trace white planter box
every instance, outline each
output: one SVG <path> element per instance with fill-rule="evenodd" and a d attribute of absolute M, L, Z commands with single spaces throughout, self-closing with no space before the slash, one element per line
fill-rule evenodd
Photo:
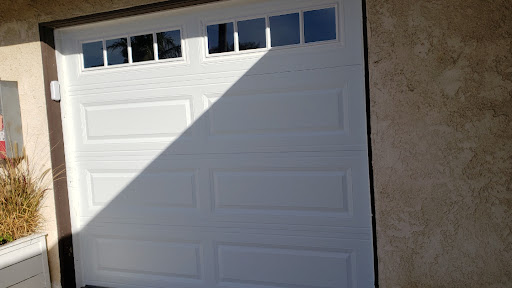
<path fill-rule="evenodd" d="M 0 246 L 0 288 L 39 288 L 43 287 L 47 288 L 51 287 L 49 275 L 46 240 L 46 234 L 35 234 L 17 240 L 5 245 Z"/>

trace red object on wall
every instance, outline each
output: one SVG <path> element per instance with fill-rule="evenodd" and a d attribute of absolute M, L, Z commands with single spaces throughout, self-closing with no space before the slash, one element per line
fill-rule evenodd
<path fill-rule="evenodd" d="M 3 117 L 4 116 L 0 115 L 0 159 L 5 159 L 6 155 L 5 134 L 4 131 L 3 121 Z"/>

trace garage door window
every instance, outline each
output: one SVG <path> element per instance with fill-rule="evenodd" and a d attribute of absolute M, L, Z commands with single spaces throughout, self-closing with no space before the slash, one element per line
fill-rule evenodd
<path fill-rule="evenodd" d="M 107 62 L 109 66 L 121 64 L 128 63 L 128 59 L 127 38 L 120 38 L 116 39 L 111 39 L 106 41 L 107 58 Z"/>
<path fill-rule="evenodd" d="M 226 23 L 211 25 L 207 26 L 208 42 L 208 50 L 210 54 L 229 52 L 234 51 L 234 29 L 232 21 L 231 23 Z"/>
<path fill-rule="evenodd" d="M 304 12 L 304 32 L 305 42 L 308 43 L 322 41 L 332 40 L 336 39 L 336 14 L 334 8 L 326 8 L 328 9 L 313 10 Z"/>
<path fill-rule="evenodd" d="M 182 47 L 181 30 L 169 30 L 171 31 L 158 32 L 119 38 L 110 39 L 99 41 L 82 43 L 83 65 L 84 69 L 110 66 L 114 66 L 122 64 L 171 59 L 183 57 Z"/>
<path fill-rule="evenodd" d="M 206 25 L 207 49 L 209 55 L 230 52 L 235 53 L 247 50 L 260 49 L 269 49 L 272 47 L 277 47 L 290 46 L 295 47 L 305 45 L 310 43 L 337 40 L 337 22 L 336 7 L 327 7 L 319 9 L 299 11 L 293 13 L 266 15 L 259 18 L 214 24 Z"/>
<path fill-rule="evenodd" d="M 99 67 L 104 66 L 103 47 L 103 42 L 101 41 L 97 41 L 99 42 L 84 43 L 82 49 L 83 47 L 84 63 L 84 68 L 86 68 Z"/>
<path fill-rule="evenodd" d="M 266 48 L 266 31 L 265 33 L 266 26 L 266 22 L 265 18 L 257 18 L 259 19 L 254 19 L 242 21 L 237 22 L 238 33 L 239 43 L 239 51 L 262 48 Z"/>
<path fill-rule="evenodd" d="M 140 62 L 145 61 L 154 60 L 154 55 L 153 34 L 145 34 L 147 35 L 131 36 L 130 40 L 132 55 L 132 62 Z"/>
<path fill-rule="evenodd" d="M 299 44 L 300 42 L 300 22 L 299 13 L 292 14 L 282 15 L 270 17 L 270 21 L 271 43 L 272 47 L 275 47 L 288 45 Z"/>
<path fill-rule="evenodd" d="M 176 31 L 171 31 L 156 33 L 158 54 L 158 59 L 166 59 L 177 58 L 182 57 L 181 34 L 180 30 L 174 30 Z"/>

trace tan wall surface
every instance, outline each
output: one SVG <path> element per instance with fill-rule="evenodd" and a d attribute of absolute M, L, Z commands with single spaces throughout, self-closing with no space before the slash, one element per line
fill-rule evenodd
<path fill-rule="evenodd" d="M 508 0 L 481 1 L 475 0 L 427 1 L 367 0 L 369 51 L 371 119 L 380 285 L 387 287 L 512 287 L 512 152 L 512 118 L 512 2 Z M 111 1 L 89 0 L 58 0 L 54 1 L 4 0 L 0 2 L 0 79 L 19 81 L 25 139 L 30 150 L 41 149 L 41 155 L 50 155 L 43 85 L 41 55 L 37 23 L 61 19 L 159 1 L 145 0 L 119 0 Z M 50 263 L 54 287 L 59 287 L 59 270 L 53 195 L 48 195 L 45 211 L 50 252 Z"/>
<path fill-rule="evenodd" d="M 437 1 L 367 0 L 369 50 L 370 100 L 377 235 L 379 274 L 381 287 L 512 287 L 512 45 L 512 0 L 443 0 Z"/>
<path fill-rule="evenodd" d="M 51 164 L 49 159 L 50 153 L 43 83 L 42 78 L 41 53 L 39 41 L 9 46 L 0 46 L 0 78 L 3 80 L 18 81 L 18 85 L 23 129 L 23 137 L 28 156 L 32 163 L 37 166 L 45 169 L 49 168 Z M 55 213 L 55 207 L 53 197 L 53 191 L 49 191 L 43 204 L 42 215 L 43 213 L 46 223 L 43 231 L 48 234 L 47 238 L 49 250 L 48 254 L 52 279 L 57 280 L 56 284 L 60 283 L 57 241 L 57 231 Z M 3 35 L 2 26 L 0 24 L 0 35 Z"/>

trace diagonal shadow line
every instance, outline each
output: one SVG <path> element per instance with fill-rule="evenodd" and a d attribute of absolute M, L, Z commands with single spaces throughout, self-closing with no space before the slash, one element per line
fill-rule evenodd
<path fill-rule="evenodd" d="M 89 217 L 74 236 L 76 258 L 83 260 L 75 269 L 86 274 L 83 284 L 103 286 L 134 287 L 168 287 L 172 284 L 178 287 L 210 287 L 224 281 L 234 285 L 266 285 L 286 280 L 279 277 L 262 282 L 251 279 L 234 279 L 228 270 L 245 263 L 234 261 L 237 252 L 244 252 L 248 255 L 297 251 L 317 255 L 332 254 L 334 258 L 360 252 L 356 246 L 367 247 L 370 254 L 357 254 L 361 261 L 373 265 L 365 124 L 354 121 L 354 117 L 365 118 L 363 68 L 358 59 L 340 58 L 334 60 L 317 53 L 303 53 L 302 63 L 295 63 L 287 50 L 268 52 L 221 94 L 199 93 L 193 96 L 216 101 L 178 136 L 167 143 L 167 147 L 154 155 L 137 153 L 119 153 L 114 148 L 97 153 L 97 157 L 72 163 L 82 170 L 80 178 L 71 178 L 79 184 L 70 185 L 70 193 L 81 194 L 80 211 Z M 346 276 L 309 266 L 313 272 L 301 271 L 292 274 L 324 275 L 330 283 L 355 282 L 355 266 L 347 266 Z M 318 285 L 324 279 L 306 279 L 307 283 L 286 283 L 308 287 Z M 218 264 L 223 253 L 231 253 L 232 263 Z M 284 275 L 287 268 L 268 262 L 269 266 L 281 269 Z M 142 275 L 153 282 L 136 279 Z M 334 49 L 339 53 L 341 48 L 335 44 Z M 335 239 L 336 244 L 328 244 L 330 239 Z"/>

